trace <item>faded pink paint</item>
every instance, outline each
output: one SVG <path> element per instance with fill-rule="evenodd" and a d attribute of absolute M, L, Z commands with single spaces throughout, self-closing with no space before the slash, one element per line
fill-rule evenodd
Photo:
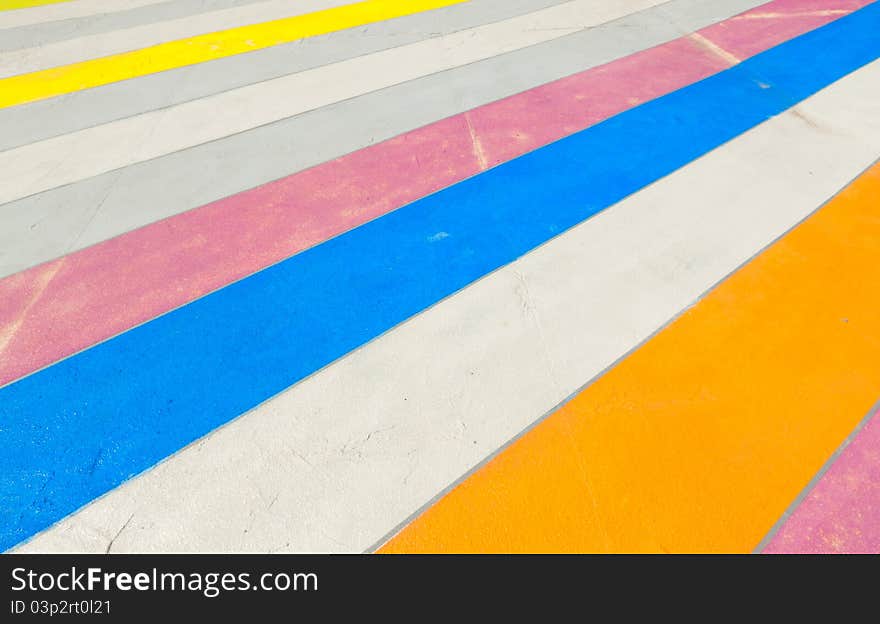
<path fill-rule="evenodd" d="M 817 28 L 871 3 L 876 0 L 777 0 L 701 30 L 698 33 L 738 59 L 743 60 L 810 30 Z"/>
<path fill-rule="evenodd" d="M 729 64 L 688 39 L 679 39 L 658 47 L 643 51 L 608 64 L 476 109 L 467 113 L 489 165 L 493 166 L 519 156 L 535 147 L 548 144 L 647 101 L 671 92 L 727 68 Z"/>
<path fill-rule="evenodd" d="M 329 238 L 472 175 L 486 167 L 520 155 L 644 102 L 697 81 L 727 67 L 723 58 L 686 37 L 430 125 L 282 179 L 129 232 L 57 260 L 0 280 L 0 385 L 9 382 L 193 300 Z M 764 5 L 764 9 L 793 3 L 788 0 Z"/>
<path fill-rule="evenodd" d="M 0 383 L 8 382 L 150 319 L 409 202 L 479 172 L 464 118 L 458 115 L 282 179 L 126 233 L 57 260 L 0 280 L 0 340 L 4 330 L 19 325 L 4 351 L 0 342 Z M 44 288 L 45 274 L 60 264 L 59 270 Z M 38 296 L 40 305 L 29 305 Z"/>
<path fill-rule="evenodd" d="M 880 412 L 878 412 L 857 435 L 810 492 L 763 551 L 765 553 L 865 553 L 880 554 Z"/>

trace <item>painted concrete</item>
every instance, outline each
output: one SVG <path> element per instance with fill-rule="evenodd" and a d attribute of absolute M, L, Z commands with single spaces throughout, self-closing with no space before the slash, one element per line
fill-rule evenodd
<path fill-rule="evenodd" d="M 167 70 L 245 53 L 328 33 L 368 25 L 401 16 L 426 11 L 467 1 L 460 0 L 363 0 L 358 3 L 328 8 L 310 13 L 215 32 L 158 44 L 150 47 L 48 69 L 6 77 L 0 80 L 0 107 L 10 107 Z"/>
<path fill-rule="evenodd" d="M 849 444 L 796 509 L 762 552 L 767 554 L 796 553 L 822 554 L 829 553 L 855 553 L 880 554 L 880 416 L 875 414 Z M 880 170 L 874 174 L 880 178 Z"/>
<path fill-rule="evenodd" d="M 475 166 L 478 171 L 495 162 L 492 155 L 497 154 L 513 156 L 517 155 L 517 148 L 511 148 L 512 143 L 522 141 L 524 129 L 527 135 L 530 129 L 540 140 L 547 141 L 554 139 L 553 124 L 555 123 L 566 128 L 564 132 L 570 132 L 568 125 L 572 123 L 577 124 L 580 120 L 577 115 L 573 115 L 570 111 L 566 111 L 562 114 L 556 115 L 560 107 L 558 103 L 554 107 L 546 98 L 551 92 L 543 92 L 541 97 L 532 96 L 527 105 L 523 102 L 511 106 L 510 102 L 498 103 L 508 105 L 505 107 L 496 105 L 495 115 L 509 115 L 517 118 L 517 123 L 504 125 L 499 127 L 495 120 L 487 117 L 481 126 L 478 122 L 477 115 L 473 112 L 456 120 L 449 119 L 436 125 L 441 126 L 452 121 L 464 122 L 448 127 L 453 132 L 447 132 L 450 138 L 454 137 L 456 140 L 437 149 L 442 152 L 443 147 L 448 148 L 447 153 L 459 156 L 458 164 L 462 165 L 462 173 Z M 732 24 L 725 28 L 711 27 L 719 40 L 724 40 L 724 45 L 719 45 L 712 36 L 706 37 L 704 31 L 688 38 L 684 43 L 694 52 L 699 49 L 702 54 L 701 58 L 712 59 L 716 62 L 736 63 L 741 59 L 753 54 L 758 48 L 751 47 L 753 37 L 749 36 L 747 28 L 743 24 L 750 21 L 756 23 L 755 32 L 761 34 L 758 38 L 777 42 L 782 40 L 789 33 L 811 28 L 821 24 L 830 19 L 837 19 L 851 9 L 865 3 L 853 1 L 830 2 L 820 3 L 809 0 L 799 3 L 788 0 L 780 0 L 770 5 L 760 7 L 756 10 L 732 20 Z M 879 125 L 878 117 L 870 104 L 864 105 L 854 96 L 849 102 L 856 111 L 851 118 L 843 120 L 833 127 L 824 127 L 823 122 L 825 112 L 822 101 L 813 101 L 805 103 L 795 108 L 793 112 L 794 116 L 813 127 L 825 131 L 840 134 L 847 134 L 864 145 L 866 138 L 868 143 L 874 144 L 870 137 L 874 135 L 877 129 L 871 127 Z M 12 329 L 14 334 L 18 328 L 15 315 L 22 311 L 20 319 L 27 319 L 32 312 L 45 313 L 49 298 L 40 296 L 41 291 L 45 294 L 50 291 L 52 286 L 57 286 L 58 274 L 65 275 L 63 271 L 46 271 L 40 272 L 39 269 L 32 272 L 30 280 L 25 282 L 12 280 L 7 280 L 6 284 L 21 287 L 22 291 L 27 295 L 28 291 L 35 296 L 29 295 L 22 299 L 27 309 L 15 311 L 15 305 L 10 311 L 12 315 Z M 270 184 L 267 188 L 259 189 L 264 195 L 250 194 L 245 195 L 253 195 L 250 199 L 279 200 L 284 199 L 284 192 L 296 192 L 296 185 L 285 189 Z M 375 170 L 371 171 L 368 163 L 369 159 L 364 160 L 365 154 L 352 155 L 350 165 L 354 168 L 345 170 L 350 175 L 360 171 L 357 165 L 357 157 L 361 157 L 361 163 L 364 175 L 370 178 L 375 178 L 376 174 Z M 799 68 L 793 67 L 776 76 L 784 81 L 793 76 L 799 76 L 799 79 L 809 82 L 813 79 L 809 72 L 804 72 Z M 346 201 L 357 207 L 363 202 L 363 198 L 358 199 L 357 192 L 362 192 L 368 189 L 357 189 L 354 195 L 347 199 L 343 197 L 335 198 L 340 200 L 340 216 L 349 217 L 353 215 L 344 215 Z M 172 243 L 176 240 L 171 232 L 165 232 L 169 236 L 155 238 L 147 242 L 153 243 L 166 244 Z M 413 133 L 412 138 L 421 138 L 426 140 L 428 145 L 433 145 L 430 133 L 424 134 Z M 386 433 L 382 431 L 370 431 L 364 439 L 364 443 L 368 443 L 378 435 Z M 313 179 L 313 183 L 320 188 L 327 185 L 328 177 L 323 179 L 319 176 Z M 441 178 L 449 172 L 443 170 L 441 163 L 436 161 L 432 163 Z M 332 220 L 323 222 L 322 214 L 316 212 L 315 216 L 320 226 L 332 225 Z M 184 269 L 176 278 L 183 280 L 184 288 L 188 277 L 185 266 L 187 262 L 183 262 Z M 85 180 L 57 190 L 68 190 L 86 184 L 90 180 Z M 116 249 L 122 252 L 122 257 L 126 256 L 133 248 L 130 244 Z M 314 194 L 314 189 L 310 188 L 310 184 L 305 184 L 300 192 L 309 195 Z M 525 293 L 523 297 L 524 306 L 530 298 L 529 287 L 523 282 Z M 129 516 L 128 521 L 121 525 L 119 533 L 127 531 L 129 523 L 133 520 L 133 516 Z M 665 13 L 666 6 L 659 6 L 654 8 L 658 17 Z M 172 158 L 172 154 L 143 164 L 152 164 Z M 367 193 L 381 195 L 385 193 L 385 189 L 377 188 Z M 107 548 L 116 547 L 115 537 L 107 540 Z M 619 92 L 611 95 L 610 99 L 627 96 L 627 92 Z M 388 182 L 399 187 L 400 181 L 392 175 Z M 272 508 L 277 503 L 278 495 L 268 502 L 268 508 Z M 543 320 L 536 319 L 540 333 L 544 331 Z M 869 465 L 863 462 L 859 467 L 863 476 Z M 376 95 L 386 95 L 382 92 L 357 98 L 367 100 Z M 430 187 L 426 186 L 420 191 L 416 188 L 406 190 L 412 190 L 416 192 L 430 192 Z M 69 260 L 57 265 L 62 268 L 69 268 L 71 264 Z M 125 168 L 130 172 L 139 169 L 141 164 Z M 405 150 L 396 152 L 398 158 L 406 158 Z M 243 203 L 238 207 L 246 210 L 251 207 L 250 203 Z M 216 143 L 224 143 L 226 148 L 233 144 L 226 142 L 230 139 L 226 138 Z M 549 364 L 548 369 L 554 382 L 557 378 Z M 184 154 L 191 156 L 191 152 L 198 151 L 199 147 L 191 150 L 184 150 Z M 72 288 L 77 288 L 76 280 L 66 282 Z M 2 340 L 8 340 L 11 334 L 3 331 Z M 852 517 L 837 520 L 839 527 L 841 522 L 852 521 Z M 238 241 L 226 241 L 240 246 L 248 244 Z M 584 95 L 583 91 L 579 93 L 575 90 L 567 95 Z M 772 315 L 762 315 L 762 321 L 766 322 L 767 317 L 772 319 Z M 861 511 L 858 506 L 850 505 L 852 511 Z M 584 525 L 584 519 L 590 516 L 586 513 L 581 519 L 580 525 Z M 19 107 L 19 110 L 26 108 L 33 111 L 37 107 L 26 106 L 28 107 Z M 412 170 L 416 172 L 422 171 L 422 167 L 417 166 Z M 775 29 L 767 27 L 774 22 L 778 25 Z M 848 383 L 857 385 L 859 380 L 854 381 L 847 379 Z M 276 125 L 283 125 L 293 120 L 288 119 Z M 108 263 L 114 260 L 108 256 L 103 257 Z M 88 272 L 81 272 L 82 277 L 88 279 Z M 54 305 L 65 305 L 63 301 L 57 300 Z M 398 91 L 397 87 L 383 91 L 389 92 Z M 258 168 L 262 167 L 262 163 L 255 163 L 253 167 Z M 146 82 L 146 79 L 136 79 L 132 82 Z M 543 114 L 538 112 L 543 105 L 546 109 Z M 206 403 L 203 411 L 212 411 Z M 161 254 L 165 249 L 156 248 L 156 252 Z M 420 159 L 424 152 L 416 157 L 416 165 Z M 39 195 L 51 195 L 55 191 L 50 191 Z M 399 107 L 389 98 L 386 102 Z M 833 229 L 823 228 L 822 232 L 827 233 Z M 460 402 L 467 402 L 467 397 L 462 396 Z M 649 348 L 653 341 L 648 343 L 648 347 L 639 350 L 639 352 Z M 272 241 L 263 240 L 262 245 L 268 244 Z M 378 340 L 388 340 L 389 336 L 384 336 Z M 773 85 L 775 81 L 769 80 L 766 84 Z M 869 99 L 875 94 L 866 92 Z M 445 238 L 449 239 L 448 232 L 443 232 Z M 749 266 L 760 262 L 760 258 L 753 262 Z M 701 4 L 701 8 L 706 9 L 708 4 Z M 452 177 L 462 174 L 457 170 Z M 696 13 L 701 11 L 691 11 L 689 17 Z M 584 88 L 589 89 L 590 85 L 579 85 Z M 200 383 L 196 382 L 191 387 L 198 387 Z M 331 110 L 340 105 L 330 105 Z M 132 273 L 131 277 L 137 279 L 136 273 Z M 72 301 L 78 304 L 78 299 L 74 297 Z M 434 135 L 434 141 L 440 134 L 439 132 Z M 184 231 L 174 233 L 187 235 Z M 205 65 L 211 65 L 220 64 L 211 62 Z M 412 82 L 421 82 L 426 79 L 420 79 Z M 593 86 L 593 88 L 602 86 L 598 83 Z M 270 130 L 275 124 L 265 127 Z M 862 529 L 866 526 L 870 530 L 870 526 L 862 524 Z M 255 131 L 249 131 L 242 134 L 250 134 Z M 251 527 L 247 527 L 244 532 L 247 533 Z M 175 351 L 172 346 L 168 353 Z M 110 114 L 118 114 L 118 109 Z M 408 138 L 398 136 L 398 140 Z M 456 180 L 453 180 L 440 184 L 447 184 Z M 808 284 L 809 288 L 814 288 L 813 284 Z M 75 448 L 77 444 L 72 444 L 70 448 Z M 551 122 L 544 126 L 543 121 Z M 301 117 L 306 117 L 311 114 L 307 113 Z M 197 241 L 196 248 L 202 243 Z M 260 154 L 261 158 L 266 158 L 264 154 Z M 291 179 L 299 178 L 295 174 Z M 118 263 L 120 255 L 117 255 L 116 259 Z M 815 476 L 816 481 L 819 481 L 819 476 Z M 854 239 L 852 233 L 848 237 Z M 111 243 L 119 243 L 119 241 L 111 241 Z M 608 110 L 614 110 L 612 105 Z M 400 328 L 391 334 L 392 335 L 401 329 Z M 652 504 L 649 499 L 646 504 Z M 164 225 L 170 225 L 174 226 L 169 222 Z M 535 137 L 528 137 L 529 141 Z M 23 203 L 17 201 L 12 204 Z M 555 453 L 561 449 L 554 449 Z M 851 475 L 850 480 L 856 478 Z M 835 107 L 834 114 L 838 113 Z M 14 336 L 19 337 L 21 332 Z M 233 200 L 242 198 L 229 198 Z M 437 246 L 443 245 L 441 241 Z M 39 220 L 34 223 L 39 225 Z M 846 5 L 843 9 L 840 5 Z M 604 100 L 601 104 L 607 104 Z M 360 127 L 358 131 L 364 131 Z M 403 391 L 408 393 L 405 387 Z M 565 36 L 563 40 L 569 39 Z M 406 477 L 404 483 L 408 482 Z M 659 143 L 666 143 L 664 140 Z M 544 47 L 540 45 L 534 47 Z M 111 106 L 107 110 L 115 107 Z M 356 175 L 351 177 L 356 179 Z M 537 309 L 537 305 L 532 307 Z M 835 422 L 835 426 L 840 424 Z M 381 537 L 379 541 L 384 541 Z M 739 110 L 738 105 L 735 109 Z M 203 69 L 199 67 L 194 69 Z M 205 259 L 210 262 L 209 258 Z M 864 92 L 861 96 L 865 96 Z"/>
<path fill-rule="evenodd" d="M 70 1 L 68 0 L 0 0 L 0 11 L 4 11 L 25 9 L 63 2 Z"/>
<path fill-rule="evenodd" d="M 140 49 L 179 39 L 184 39 L 218 31 L 252 25 L 323 10 L 348 4 L 352 4 L 351 0 L 303 0 L 293 3 L 286 0 L 265 0 L 260 2 L 215 11 L 203 12 L 176 19 L 141 25 L 49 44 L 38 44 L 24 49 L 0 53 L 0 78 L 33 72 Z"/>
<path fill-rule="evenodd" d="M 876 350 L 880 343 L 879 292 L 865 293 L 862 280 L 880 281 L 880 266 L 873 262 L 880 225 L 880 162 L 822 208 L 714 289 L 631 355 L 482 466 L 402 530 L 380 552 L 751 552 L 794 497 L 875 402 L 880 373 Z M 870 469 L 856 479 L 870 496 L 873 481 Z"/>
<path fill-rule="evenodd" d="M 762 50 L 762 41 L 772 40 L 776 43 L 784 41 L 805 30 L 817 28 L 838 18 L 844 14 L 871 4 L 875 0 L 833 0 L 829 2 L 821 0 L 809 0 L 805 2 L 796 0 L 783 0 L 772 5 L 751 11 L 723 25 L 719 24 L 706 29 L 706 36 L 718 45 L 738 58 L 745 58 Z"/>
<path fill-rule="evenodd" d="M 278 181 L 150 225 L 0 281 L 0 327 L 15 327 L 0 350 L 0 385 L 49 364 L 408 203 L 520 155 L 726 68 L 724 61 L 686 37 L 427 126 Z"/>
<path fill-rule="evenodd" d="M 344 30 L 252 52 L 158 73 L 28 104 L 0 110 L 0 151 L 146 112 L 166 107 L 378 51 L 456 32 L 560 4 L 563 0 L 510 0 L 503 3 L 468 2 L 436 10 L 429 14 L 417 14 L 371 25 L 368 38 L 358 29 Z"/>
<path fill-rule="evenodd" d="M 855 138 L 835 130 L 837 118 L 858 119 L 847 104 L 876 89 L 879 67 L 876 63 L 810 99 L 826 105 L 836 116 L 820 119 L 822 132 L 794 112 L 779 116 L 442 303 L 123 486 L 27 545 L 26 549 L 104 549 L 110 540 L 122 550 L 357 550 L 368 547 L 448 483 L 647 336 L 706 289 L 827 198 L 875 158 L 880 140 L 867 129 Z M 578 267 L 597 264 L 616 271 L 584 274 Z M 743 178 L 754 182 L 745 188 L 734 182 Z M 584 307 L 584 300 L 602 304 Z"/>
<path fill-rule="evenodd" d="M 266 0 L 164 0 L 145 4 L 134 3 L 133 7 L 116 9 L 118 3 L 113 3 L 111 11 L 37 23 L 9 27 L 5 27 L 0 15 L 0 51 L 4 52 L 43 45 L 136 27 L 213 11 L 219 11 L 233 7 L 265 2 Z"/>
<path fill-rule="evenodd" d="M 33 375 L 0 390 L 6 424 L 1 435 L 12 452 L 4 461 L 16 477 L 8 482 L 2 498 L 20 519 L 2 535 L 7 546 L 143 470 L 188 443 L 428 307 L 628 195 L 666 175 L 880 56 L 874 34 L 880 12 L 865 10 L 789 42 L 729 70 L 617 116 L 598 125 L 415 202 Z M 800 72 L 801 55 L 819 45 L 831 50 L 806 73 Z M 50 475 L 39 471 L 48 462 L 54 466 Z M 31 502 L 35 491 L 40 491 L 39 504 Z"/>
<path fill-rule="evenodd" d="M 643 13 L 571 36 L 414 81 L 204 145 L 5 205 L 0 212 L 4 224 L 0 231 L 0 275 L 7 275 L 131 230 L 320 163 L 444 118 L 654 45 L 679 37 L 679 27 L 656 15 Z M 399 112 L 391 117 L 383 112 L 391 107 Z M 237 153 L 238 159 L 231 162 L 227 153 Z M 401 112 L 399 102 L 407 101 L 409 105 Z"/>
<path fill-rule="evenodd" d="M 93 15 L 106 12 L 122 11 L 147 5 L 158 4 L 167 0 L 78 0 L 80 1 L 54 4 L 25 11 L 8 12 L 0 13 L 0 28 L 10 28 Z"/>
<path fill-rule="evenodd" d="M 357 96 L 556 38 L 657 3 L 657 0 L 630 0 L 623 6 L 597 8 L 593 0 L 577 0 L 567 4 L 470 30 L 356 58 L 96 127 L 20 147 L 0 153 L 0 204 L 205 143 Z"/>

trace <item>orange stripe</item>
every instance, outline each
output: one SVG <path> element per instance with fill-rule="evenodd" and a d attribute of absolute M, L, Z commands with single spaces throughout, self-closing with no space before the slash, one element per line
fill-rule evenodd
<path fill-rule="evenodd" d="M 824 207 L 720 285 L 633 354 L 491 460 L 393 538 L 380 552 L 693 551 L 751 551 L 877 399 L 880 389 L 880 273 L 877 242 L 880 238 L 880 165 L 876 165 Z"/>

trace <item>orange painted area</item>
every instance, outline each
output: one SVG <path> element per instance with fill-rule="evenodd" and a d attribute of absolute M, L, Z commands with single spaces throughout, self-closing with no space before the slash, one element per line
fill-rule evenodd
<path fill-rule="evenodd" d="M 392 539 L 379 552 L 750 552 L 876 401 L 880 391 L 880 165 L 876 165 L 824 207 L 720 285 L 660 333 L 465 480 Z"/>

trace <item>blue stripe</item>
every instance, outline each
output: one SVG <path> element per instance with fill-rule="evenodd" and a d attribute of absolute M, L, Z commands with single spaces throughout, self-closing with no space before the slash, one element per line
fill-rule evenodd
<path fill-rule="evenodd" d="M 409 205 L 0 390 L 0 550 L 11 547 L 202 436 L 445 297 L 807 97 L 880 56 L 880 4 L 876 4 L 766 52 L 720 74 L 673 93 Z"/>

